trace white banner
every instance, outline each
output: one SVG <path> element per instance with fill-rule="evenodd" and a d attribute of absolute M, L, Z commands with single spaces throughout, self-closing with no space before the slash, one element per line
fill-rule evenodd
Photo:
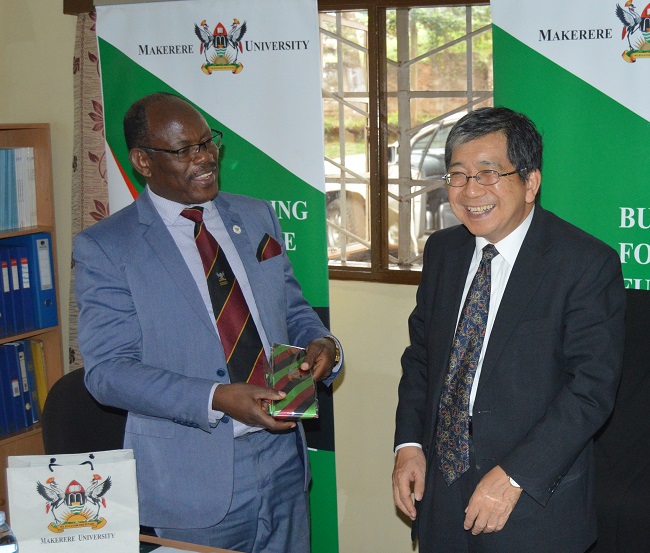
<path fill-rule="evenodd" d="M 132 202 L 144 186 L 144 180 L 130 165 L 122 128 L 122 118 L 133 102 L 150 93 L 162 91 L 181 95 L 201 110 L 210 126 L 223 132 L 224 145 L 220 156 L 219 189 L 270 200 L 276 211 L 283 231 L 285 245 L 304 295 L 324 320 L 328 320 L 328 286 L 320 56 L 317 0 L 182 0 L 97 7 L 97 32 L 101 64 L 110 208 L 111 214 Z M 307 443 L 318 448 L 310 451 L 313 479 L 311 502 L 313 553 L 337 553 L 337 520 L 332 397 L 319 391 L 321 414 L 317 425 L 307 430 Z"/>
<path fill-rule="evenodd" d="M 186 0 L 182 1 L 105 6 L 98 7 L 97 31 L 103 67 L 105 53 L 100 41 L 106 41 L 140 67 L 163 80 L 168 86 L 201 108 L 312 187 L 324 192 L 319 34 L 316 1 L 278 0 L 271 2 L 264 0 Z M 104 75 L 104 96 L 109 86 L 137 88 L 137 83 L 120 81 L 120 75 Z M 121 192 L 110 197 L 112 211 L 116 211 L 129 196 Z M 117 164 L 109 163 L 109 184 L 122 179 Z M 121 119 L 124 113 L 111 113 L 111 100 L 105 97 L 106 119 Z"/>
<path fill-rule="evenodd" d="M 543 3 L 518 0 L 498 0 L 492 2 L 493 23 L 528 46 L 596 88 L 650 122 L 650 104 L 647 100 L 650 67 L 650 4 L 633 4 L 630 0 L 626 2 L 582 0 L 567 2 L 563 0 L 547 0 Z"/>

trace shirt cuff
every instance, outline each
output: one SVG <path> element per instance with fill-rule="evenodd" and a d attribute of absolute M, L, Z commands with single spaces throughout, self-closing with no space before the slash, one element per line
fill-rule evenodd
<path fill-rule="evenodd" d="M 215 383 L 212 388 L 210 394 L 209 398 L 208 411 L 208 420 L 209 424 L 212 428 L 216 427 L 220 420 L 223 418 L 224 414 L 223 412 L 212 409 L 214 393 L 215 393 L 217 387 L 221 383 Z"/>
<path fill-rule="evenodd" d="M 412 446 L 412 447 L 416 447 L 422 449 L 422 445 L 418 443 L 404 443 L 395 447 L 394 451 L 395 455 L 396 455 L 399 450 L 405 447 Z"/>

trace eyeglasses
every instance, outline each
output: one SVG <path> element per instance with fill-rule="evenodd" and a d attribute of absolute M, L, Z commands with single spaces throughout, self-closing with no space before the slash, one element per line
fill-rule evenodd
<path fill-rule="evenodd" d="M 140 146 L 139 148 L 145 150 L 156 152 L 162 152 L 171 154 L 175 154 L 180 162 L 186 162 L 192 160 L 197 155 L 198 155 L 202 147 L 205 151 L 216 150 L 218 152 L 222 144 L 222 133 L 223 132 L 211 129 L 212 134 L 210 138 L 200 143 L 191 145 L 175 150 Z"/>
<path fill-rule="evenodd" d="M 479 172 L 473 176 L 469 176 L 461 172 L 452 172 L 447 174 L 442 177 L 450 187 L 464 187 L 473 177 L 481 186 L 489 186 L 497 184 L 501 177 L 509 176 L 526 170 L 526 168 L 505 173 L 500 173 L 495 170 L 484 170 Z"/>

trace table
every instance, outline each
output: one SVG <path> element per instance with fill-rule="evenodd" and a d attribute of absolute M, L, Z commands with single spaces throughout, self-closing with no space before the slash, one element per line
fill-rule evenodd
<path fill-rule="evenodd" d="M 140 543 L 154 544 L 196 553 L 242 553 L 239 552 L 206 546 L 187 543 L 145 535 L 140 535 Z"/>

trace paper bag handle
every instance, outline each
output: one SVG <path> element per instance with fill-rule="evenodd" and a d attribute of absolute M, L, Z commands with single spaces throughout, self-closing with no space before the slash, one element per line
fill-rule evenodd
<path fill-rule="evenodd" d="M 96 457 L 91 452 L 88 456 L 90 460 L 85 461 L 81 463 L 79 463 L 79 467 L 86 464 L 90 465 L 91 471 L 94 471 L 94 467 L 92 461 Z M 51 467 L 58 466 L 64 466 L 57 463 L 56 462 L 56 457 L 51 457 L 48 466 L 50 472 L 54 472 L 53 468 Z"/>

